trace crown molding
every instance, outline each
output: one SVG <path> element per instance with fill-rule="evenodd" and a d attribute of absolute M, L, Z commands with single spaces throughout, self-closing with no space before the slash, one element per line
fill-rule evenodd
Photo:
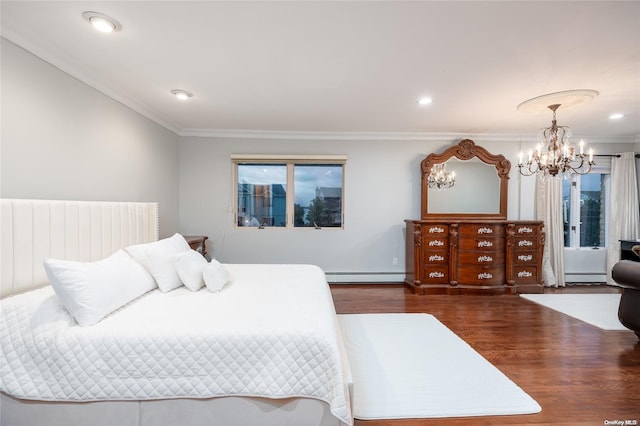
<path fill-rule="evenodd" d="M 511 134 L 467 134 L 443 132 L 321 132 L 291 131 L 249 130 L 241 130 L 225 129 L 221 130 L 209 129 L 182 129 L 178 134 L 184 137 L 202 137 L 222 139 L 260 139 L 283 140 L 325 140 L 348 141 L 436 141 L 440 142 L 444 140 L 471 139 L 475 141 L 504 141 L 511 142 L 525 140 L 521 135 Z"/>
<path fill-rule="evenodd" d="M 182 137 L 196 137 L 220 139 L 253 139 L 276 140 L 314 140 L 359 141 L 432 141 L 436 142 L 471 139 L 477 142 L 506 142 L 534 144 L 538 142 L 536 131 L 526 135 L 509 133 L 461 133 L 439 132 L 326 132 L 284 131 L 258 130 L 206 129 L 185 128 L 177 133 Z M 594 137 L 579 135 L 574 135 L 570 140 L 577 141 L 584 139 L 587 144 L 620 143 L 640 143 L 640 136 L 620 137 Z"/>

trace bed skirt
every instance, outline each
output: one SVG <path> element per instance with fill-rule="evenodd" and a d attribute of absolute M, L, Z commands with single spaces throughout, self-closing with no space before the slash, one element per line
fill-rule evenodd
<path fill-rule="evenodd" d="M 201 426 L 341 426 L 345 425 L 331 414 L 328 404 L 318 400 L 307 398 L 272 399 L 244 397 L 225 397 L 205 399 L 188 399 L 133 401 L 110 401 L 81 403 L 63 402 L 50 402 L 23 400 L 0 393 L 0 426 L 7 426 L 113 426 L 174 426 L 178 425 Z"/>

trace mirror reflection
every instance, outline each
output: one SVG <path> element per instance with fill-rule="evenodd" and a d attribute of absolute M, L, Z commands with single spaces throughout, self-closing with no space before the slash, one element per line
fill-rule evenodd
<path fill-rule="evenodd" d="M 439 172 L 442 180 L 446 178 L 443 173 L 454 173 L 455 184 L 448 187 L 444 186 L 429 185 L 428 192 L 428 213 L 479 214 L 496 214 L 500 212 L 500 188 L 501 182 L 495 166 L 491 164 L 487 164 L 476 158 L 468 160 L 460 160 L 454 157 L 441 164 L 435 164 L 431 170 L 435 180 Z"/>
<path fill-rule="evenodd" d="M 433 165 L 430 173 L 428 177 L 428 184 L 429 188 L 445 189 L 453 187 L 455 183 L 455 171 L 448 172 L 446 169 L 446 163 L 439 163 Z"/>

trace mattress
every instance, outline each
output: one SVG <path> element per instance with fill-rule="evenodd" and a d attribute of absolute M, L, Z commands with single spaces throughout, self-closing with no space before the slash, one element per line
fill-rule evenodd
<path fill-rule="evenodd" d="M 79 327 L 59 302 L 50 286 L 4 299 L 1 303 L 0 391 L 17 398 L 48 401 L 146 400 L 180 398 L 207 398 L 221 396 L 248 396 L 272 398 L 306 397 L 326 401 L 335 417 L 347 424 L 352 424 L 348 387 L 348 366 L 341 348 L 341 337 L 330 292 L 323 271 L 312 265 L 244 265 L 226 264 L 232 280 L 219 294 L 203 290 L 192 292 L 183 287 L 167 293 L 154 290 L 135 300 L 91 327 Z"/>

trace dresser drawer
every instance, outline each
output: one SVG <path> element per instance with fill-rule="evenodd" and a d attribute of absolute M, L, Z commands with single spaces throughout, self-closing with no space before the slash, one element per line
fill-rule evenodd
<path fill-rule="evenodd" d="M 539 282 L 538 271 L 537 267 L 521 266 L 515 266 L 513 269 L 513 278 L 516 284 L 535 284 Z"/>
<path fill-rule="evenodd" d="M 423 252 L 427 253 L 430 251 L 447 251 L 449 248 L 449 240 L 448 236 L 445 236 L 437 238 L 423 238 L 422 244 Z"/>
<path fill-rule="evenodd" d="M 517 265 L 536 265 L 538 258 L 538 252 L 534 251 L 517 250 L 514 254 L 513 263 Z"/>
<path fill-rule="evenodd" d="M 489 266 L 504 265 L 504 251 L 497 251 L 493 252 L 489 251 L 460 251 L 458 255 L 458 264 L 470 265 Z"/>
<path fill-rule="evenodd" d="M 466 238 L 460 238 L 458 244 L 460 250 L 472 250 L 495 251 L 504 251 L 504 238 L 480 237 L 468 237 Z"/>
<path fill-rule="evenodd" d="M 514 228 L 514 235 L 517 237 L 534 237 L 538 235 L 538 231 L 539 225 L 515 224 L 513 230 Z"/>
<path fill-rule="evenodd" d="M 470 267 L 460 267 L 458 270 L 458 281 L 462 284 L 485 285 L 492 285 L 504 283 L 505 277 L 505 271 L 504 266 L 481 267 L 479 266 L 474 267 L 468 266 Z"/>
<path fill-rule="evenodd" d="M 429 249 L 423 251 L 423 260 L 424 264 L 428 265 L 433 264 L 447 264 L 449 260 L 449 254 L 448 250 L 427 250 Z"/>
<path fill-rule="evenodd" d="M 505 235 L 504 227 L 503 225 L 489 224 L 461 224 L 459 227 L 459 233 L 461 236 L 468 237 L 478 236 L 483 237 L 483 236 L 492 237 L 501 237 Z"/>
<path fill-rule="evenodd" d="M 444 284 L 449 283 L 449 278 L 448 265 L 425 265 L 423 271 L 422 282 L 426 284 Z"/>
<path fill-rule="evenodd" d="M 439 237 L 444 238 L 448 236 L 449 232 L 449 226 L 446 224 L 423 224 L 421 227 L 423 238 L 437 238 Z"/>
<path fill-rule="evenodd" d="M 533 237 L 518 237 L 514 239 L 514 251 L 518 252 L 525 251 L 535 251 L 538 247 L 538 242 L 537 238 Z"/>

